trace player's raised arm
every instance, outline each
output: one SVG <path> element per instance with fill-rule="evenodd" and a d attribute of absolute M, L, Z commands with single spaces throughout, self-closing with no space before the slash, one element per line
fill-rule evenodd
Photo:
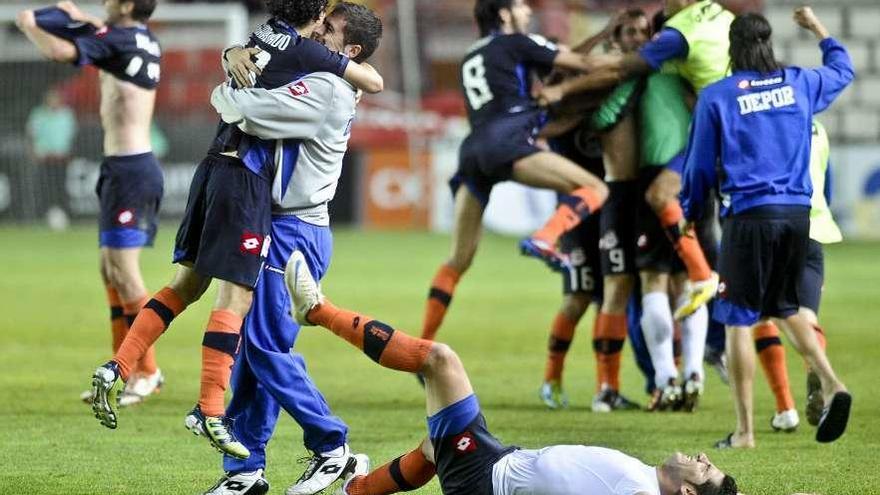
<path fill-rule="evenodd" d="M 72 42 L 57 36 L 53 35 L 41 28 L 36 19 L 35 10 L 24 10 L 19 13 L 16 18 L 16 25 L 46 58 L 57 62 L 70 63 L 76 61 L 77 57 L 77 51 L 76 46 Z"/>
<path fill-rule="evenodd" d="M 375 94 L 384 90 L 384 81 L 381 75 L 370 65 L 366 63 L 358 63 L 350 60 L 343 76 L 345 80 L 361 90 L 371 94 Z"/>
<path fill-rule="evenodd" d="M 794 12 L 794 18 L 798 25 L 811 31 L 820 41 L 819 45 L 823 54 L 823 66 L 819 68 L 806 70 L 806 74 L 810 82 L 809 89 L 814 108 L 814 112 L 818 113 L 826 109 L 833 101 L 852 81 L 855 75 L 853 64 L 845 47 L 832 37 L 810 7 L 799 7 Z"/>

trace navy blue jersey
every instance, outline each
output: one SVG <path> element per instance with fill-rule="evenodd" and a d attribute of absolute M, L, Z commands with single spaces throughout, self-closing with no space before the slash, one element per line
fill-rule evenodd
<path fill-rule="evenodd" d="M 320 72 L 329 72 L 342 78 L 350 60 L 346 56 L 330 50 L 318 42 L 299 35 L 295 29 L 279 19 L 273 18 L 266 23 L 258 26 L 249 38 L 248 47 L 259 47 L 262 51 L 256 56 L 256 65 L 261 68 L 261 74 L 255 78 L 254 88 L 275 89 L 292 83 L 311 73 Z M 256 174 L 269 178 L 274 174 L 277 156 L 283 161 L 295 164 L 295 155 L 298 151 L 298 142 L 291 140 L 278 141 L 261 139 L 245 134 L 235 125 L 226 124 L 221 121 L 211 152 L 236 151 L 246 167 Z M 276 150 L 276 146 L 281 146 L 282 150 Z"/>
<path fill-rule="evenodd" d="M 55 7 L 51 7 L 35 11 L 36 22 L 39 27 L 49 33 L 72 42 L 77 50 L 77 57 L 73 64 L 78 66 L 93 65 L 121 80 L 129 82 L 146 89 L 153 89 L 159 84 L 161 51 L 158 41 L 145 25 L 126 27 L 108 25 L 98 29 L 90 24 L 73 21 L 67 13 Z"/>
<path fill-rule="evenodd" d="M 740 71 L 705 88 L 699 97 L 694 113 L 683 176 L 682 205 L 686 219 L 692 220 L 700 218 L 708 191 L 717 187 L 722 197 L 722 215 L 737 214 L 750 208 L 766 205 L 800 205 L 810 207 L 812 187 L 809 171 L 813 114 L 825 110 L 853 79 L 854 72 L 851 60 L 845 48 L 833 38 L 826 38 L 819 45 L 823 53 L 823 67 L 816 69 L 789 67 L 771 74 Z"/>
<path fill-rule="evenodd" d="M 532 71 L 549 71 L 558 53 L 557 47 L 540 36 L 520 34 L 493 34 L 478 41 L 471 47 L 465 57 L 461 68 L 462 78 L 461 82 L 471 125 L 473 127 L 510 113 L 516 113 L 532 105 L 530 75 Z"/>

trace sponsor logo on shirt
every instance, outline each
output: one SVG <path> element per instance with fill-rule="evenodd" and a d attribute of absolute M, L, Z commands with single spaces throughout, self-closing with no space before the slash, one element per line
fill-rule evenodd
<path fill-rule="evenodd" d="M 475 440 L 470 432 L 465 432 L 452 439 L 452 442 L 458 455 L 463 455 L 475 451 L 478 447 Z"/>
<path fill-rule="evenodd" d="M 787 85 L 782 87 L 770 90 L 747 94 L 737 97 L 741 115 L 759 112 L 795 105 L 796 103 L 793 87 Z"/>
<path fill-rule="evenodd" d="M 309 90 L 307 86 L 303 81 L 299 81 L 288 87 L 290 93 L 294 96 L 304 96 L 309 94 Z"/>
<path fill-rule="evenodd" d="M 239 248 L 241 253 L 246 254 L 250 254 L 259 256 L 261 254 L 264 238 L 263 236 L 247 231 L 246 231 L 241 235 Z"/>

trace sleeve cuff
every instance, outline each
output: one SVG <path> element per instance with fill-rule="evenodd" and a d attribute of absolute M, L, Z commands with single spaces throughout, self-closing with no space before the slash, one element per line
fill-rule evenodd
<path fill-rule="evenodd" d="M 339 71 L 337 75 L 342 78 L 343 77 L 348 65 L 350 61 L 348 57 L 343 55 L 341 61 L 340 59 L 339 67 Z"/>
<path fill-rule="evenodd" d="M 819 46 L 822 50 L 826 50 L 830 48 L 840 46 L 840 43 L 833 37 L 829 37 L 824 39 L 819 42 Z"/>

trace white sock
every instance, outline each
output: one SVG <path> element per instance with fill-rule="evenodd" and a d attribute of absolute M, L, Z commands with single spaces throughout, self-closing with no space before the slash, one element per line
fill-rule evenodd
<path fill-rule="evenodd" d="M 642 313 L 641 322 L 642 330 L 655 370 L 655 384 L 661 388 L 667 384 L 670 378 L 676 378 L 678 373 L 675 365 L 673 353 L 673 335 L 674 331 L 672 314 L 668 294 L 661 292 L 653 292 L 642 295 Z"/>
<path fill-rule="evenodd" d="M 685 380 L 695 372 L 701 381 L 704 379 L 703 361 L 707 336 L 709 319 L 708 310 L 705 305 L 700 307 L 697 311 L 690 316 L 686 318 L 681 322 L 682 335 L 682 350 L 684 365 L 684 374 Z M 687 300 L 686 296 L 678 301 L 681 304 Z"/>
<path fill-rule="evenodd" d="M 320 455 L 326 457 L 340 457 L 345 455 L 346 451 L 347 443 L 329 451 L 321 452 Z"/>

